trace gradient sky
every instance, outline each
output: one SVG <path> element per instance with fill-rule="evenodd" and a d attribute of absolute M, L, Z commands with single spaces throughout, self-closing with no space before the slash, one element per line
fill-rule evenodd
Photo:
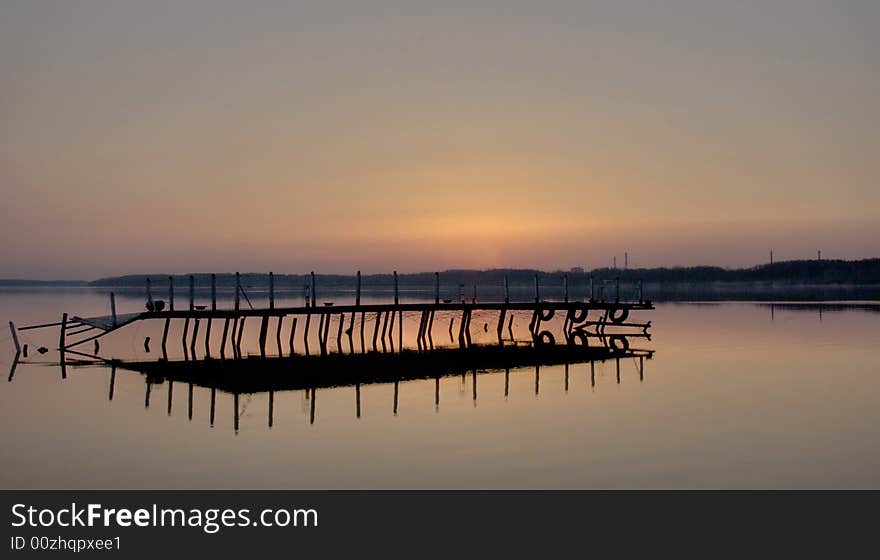
<path fill-rule="evenodd" d="M 818 1 L 465 2 L 363 1 L 342 2 L 86 1 L 3 0 L 0 6 L 0 185 L 2 200 L 0 277 L 86 278 L 125 273 L 250 270 L 283 272 L 410 271 L 451 268 L 604 266 L 628 250 L 631 266 L 690 264 L 749 265 L 775 258 L 853 258 L 880 256 L 878 161 L 880 154 L 880 2 Z"/>

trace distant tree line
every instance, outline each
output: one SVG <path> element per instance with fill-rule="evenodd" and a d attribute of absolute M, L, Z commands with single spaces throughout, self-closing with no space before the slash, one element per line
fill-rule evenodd
<path fill-rule="evenodd" d="M 784 284 L 838 284 L 861 285 L 880 284 L 880 258 L 853 261 L 839 260 L 806 260 L 778 262 L 749 268 L 731 269 L 710 266 L 624 269 L 602 268 L 586 271 L 541 271 L 532 269 L 448 270 L 440 272 L 442 285 L 502 285 L 506 276 L 511 286 L 531 286 L 537 273 L 540 285 L 561 285 L 566 274 L 571 286 L 585 285 L 592 276 L 594 282 L 605 283 L 619 279 L 624 283 L 644 282 L 654 284 L 696 284 L 734 282 L 758 282 Z M 138 274 L 98 279 L 88 284 L 92 286 L 122 286 L 143 287 L 148 277 L 156 289 L 168 286 L 168 274 Z M 399 274 L 399 286 L 429 288 L 435 284 L 434 272 Z M 316 274 L 317 282 L 323 287 L 353 288 L 356 282 L 355 275 Z M 302 288 L 310 283 L 310 274 L 275 274 L 275 284 L 278 289 Z M 374 287 L 389 287 L 393 281 L 393 274 L 366 274 L 361 277 L 364 290 Z M 267 288 L 269 281 L 267 273 L 242 273 L 241 284 L 246 288 Z M 235 286 L 235 273 L 217 273 L 216 278 L 217 286 L 226 288 Z M 195 284 L 200 287 L 210 285 L 211 273 L 194 273 Z M 175 287 L 188 288 L 189 274 L 173 275 Z"/>

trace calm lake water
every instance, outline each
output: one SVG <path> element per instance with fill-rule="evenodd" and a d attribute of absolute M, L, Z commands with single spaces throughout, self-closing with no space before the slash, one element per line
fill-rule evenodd
<path fill-rule="evenodd" d="M 592 381 L 589 363 L 512 370 L 506 397 L 504 371 L 441 378 L 437 405 L 434 379 L 400 382 L 395 413 L 393 384 L 361 385 L 359 418 L 354 387 L 318 389 L 313 398 L 305 391 L 274 392 L 271 428 L 268 393 L 239 396 L 240 426 L 233 429 L 233 396 L 217 391 L 215 424 L 210 423 L 210 390 L 179 383 L 152 385 L 148 407 L 143 375 L 118 368 L 111 382 L 111 370 L 105 366 L 69 367 L 63 380 L 56 351 L 38 355 L 37 346 L 57 347 L 58 329 L 21 332 L 31 354 L 0 389 L 0 488 L 42 488 L 254 488 L 880 488 L 880 313 L 878 304 L 826 306 L 737 303 L 664 304 L 637 317 L 652 321 L 651 340 L 634 340 L 632 346 L 655 350 L 640 378 L 637 360 L 621 361 L 619 380 L 614 360 L 596 364 Z M 11 318 L 19 325 L 58 320 L 62 311 L 85 316 L 109 314 L 106 293 L 90 290 L 10 290 L 0 291 L 0 358 L 6 369 L 13 364 L 13 348 L 6 325 Z M 155 358 L 162 325 L 132 324 L 102 341 L 101 355 Z M 491 340 L 493 320 L 488 314 L 473 321 L 476 342 Z M 257 320 L 246 329 L 245 348 L 256 352 Z M 448 341 L 448 317 L 439 317 L 434 339 Z M 119 313 L 141 310 L 141 300 L 122 297 Z M 416 332 L 418 317 L 407 318 L 406 332 Z M 144 353 L 144 336 L 152 336 L 152 354 Z M 516 317 L 516 325 L 523 329 L 528 318 Z"/>

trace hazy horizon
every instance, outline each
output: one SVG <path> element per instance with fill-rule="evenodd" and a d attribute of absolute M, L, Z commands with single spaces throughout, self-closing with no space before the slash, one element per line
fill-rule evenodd
<path fill-rule="evenodd" d="M 232 2 L 52 2 L 6 1 L 0 5 L 0 118 L 5 123 L 0 150 L 1 235 L 0 278 L 84 279 L 160 270 L 175 273 L 233 270 L 340 273 L 505 268 L 564 269 L 605 267 L 628 251 L 630 267 L 710 265 L 742 268 L 776 259 L 853 259 L 880 256 L 880 197 L 876 169 L 880 76 L 876 71 L 880 3 L 867 1 L 639 2 Z"/>

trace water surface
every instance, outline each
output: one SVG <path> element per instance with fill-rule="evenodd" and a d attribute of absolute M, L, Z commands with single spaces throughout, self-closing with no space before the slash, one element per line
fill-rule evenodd
<path fill-rule="evenodd" d="M 178 383 L 152 385 L 147 407 L 145 377 L 119 368 L 112 379 L 109 367 L 68 367 L 66 380 L 57 365 L 19 363 L 12 379 L 0 388 L 0 488 L 767 488 L 880 488 L 880 406 L 879 314 L 876 305 L 781 305 L 725 303 L 719 304 L 662 304 L 639 318 L 653 320 L 652 338 L 634 345 L 657 351 L 640 372 L 636 360 L 621 361 L 619 378 L 614 360 L 595 365 L 593 378 L 588 363 L 512 370 L 507 381 L 503 371 L 441 378 L 439 404 L 435 404 L 435 380 L 400 382 L 395 405 L 393 384 L 361 385 L 359 418 L 354 387 L 274 393 L 270 428 L 268 393 L 239 396 L 239 431 L 233 428 L 233 395 L 217 392 L 214 424 L 210 422 L 210 389 L 193 387 Z M 75 290 L 7 290 L 0 292 L 3 325 L 11 318 L 18 324 L 57 320 L 62 310 L 86 315 L 110 312 L 105 294 L 87 289 Z M 158 339 L 155 325 L 132 325 L 102 342 L 101 354 L 124 352 L 144 358 L 143 337 Z M 57 330 L 22 332 L 31 352 L 27 362 L 57 362 L 57 353 L 36 354 L 38 345 L 57 346 Z M 7 330 L 0 337 L 0 358 L 7 367 L 14 357 Z M 246 347 L 255 352 L 257 321 L 246 334 Z M 141 303 L 122 298 L 121 311 L 136 311 Z M 438 319 L 435 337 L 442 340 L 448 324 Z M 483 337 L 480 320 L 474 318 L 475 335 Z M 406 332 L 417 329 L 414 317 Z"/>

